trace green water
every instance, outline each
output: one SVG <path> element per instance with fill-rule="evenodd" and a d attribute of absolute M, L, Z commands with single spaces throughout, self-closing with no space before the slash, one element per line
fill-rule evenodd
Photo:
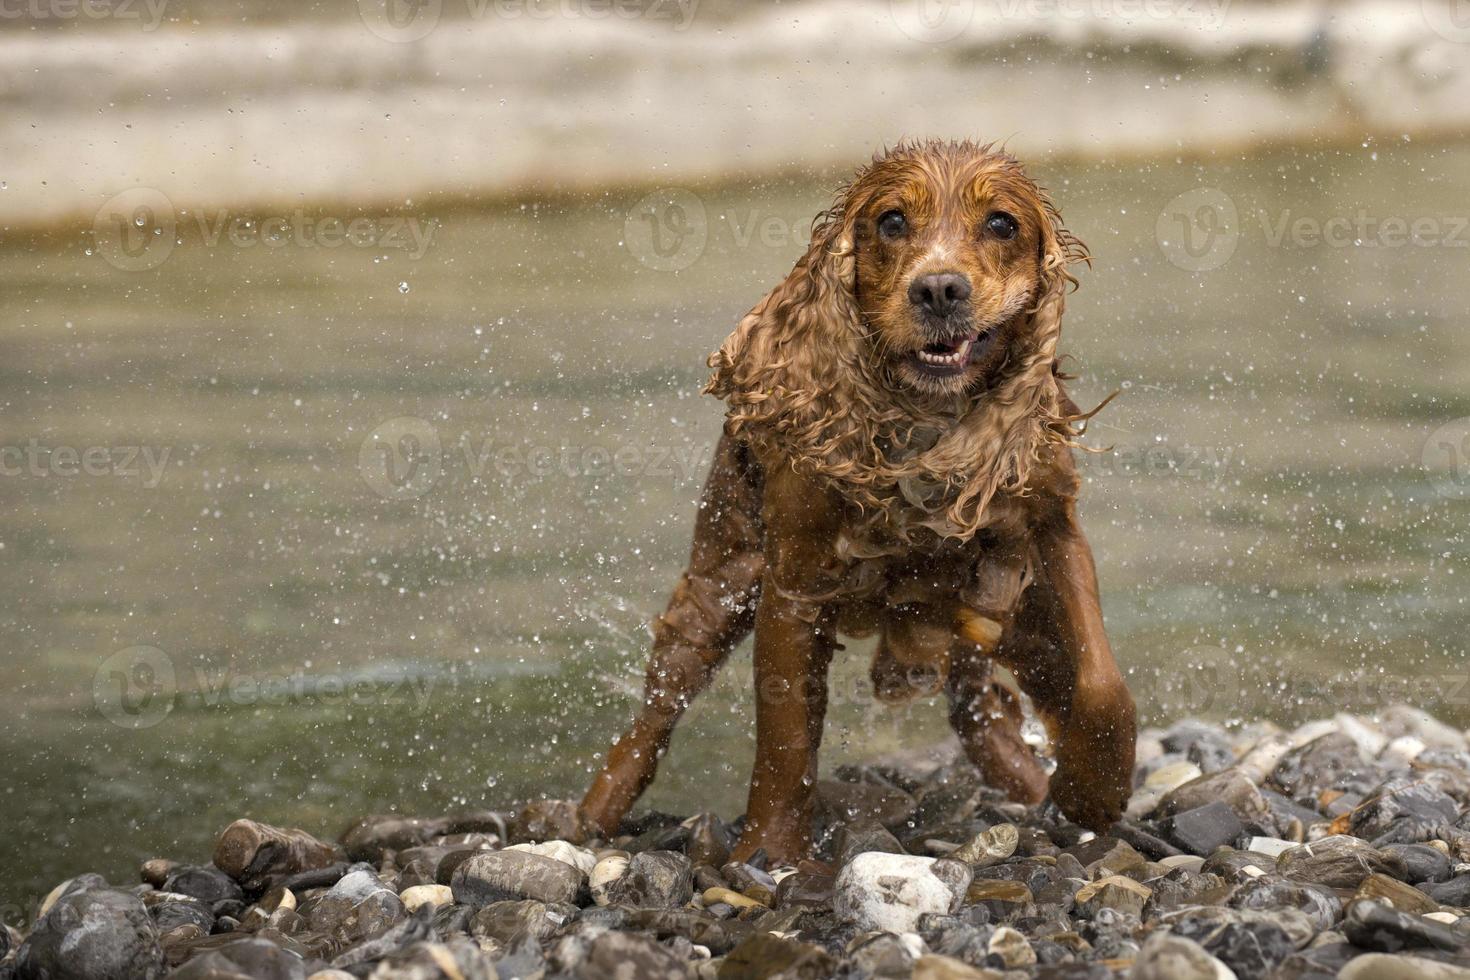
<path fill-rule="evenodd" d="M 649 620 L 677 576 L 721 409 L 698 394 L 705 355 L 799 254 L 800 233 L 829 196 L 829 178 L 692 189 L 705 215 L 665 216 L 663 259 L 646 249 L 634 194 L 467 210 L 404 210 L 436 230 L 420 259 L 397 247 L 244 247 L 186 232 L 157 269 L 118 270 L 82 236 L 0 242 L 0 445 L 44 460 L 0 475 L 0 607 L 8 678 L 0 694 L 0 869 L 7 919 L 15 922 L 59 879 L 89 869 L 128 882 L 147 856 L 205 859 L 214 833 L 241 814 L 334 834 L 361 811 L 433 812 L 577 792 L 634 703 Z M 1459 725 L 1470 724 L 1470 685 L 1464 685 L 1470 503 L 1470 386 L 1470 232 L 1454 230 L 1470 200 L 1470 148 L 1398 144 L 1194 162 L 1047 167 L 1042 174 L 1097 260 L 1071 303 L 1065 340 L 1081 403 L 1124 389 L 1092 431 L 1116 452 L 1086 461 L 1085 521 L 1098 555 L 1111 636 L 1148 716 L 1272 717 L 1284 722 L 1411 699 Z M 689 714 L 648 802 L 666 809 L 739 811 L 751 755 L 748 650 Z M 835 666 L 843 697 L 831 719 L 827 765 L 942 736 L 934 704 L 879 709 L 862 695 L 863 647 Z M 1157 224 L 1176 196 L 1201 186 L 1225 192 L 1238 211 L 1234 255 L 1209 272 L 1180 268 L 1218 258 L 1200 237 L 1194 256 L 1159 246 Z M 1372 219 L 1432 220 L 1440 240 L 1426 245 L 1315 245 L 1308 233 L 1272 238 L 1284 219 L 1322 222 L 1364 210 Z M 438 469 L 386 484 L 374 433 L 439 439 Z M 677 234 L 700 227 L 707 242 L 678 272 L 649 267 L 682 263 Z M 105 449 L 84 473 L 61 450 Z"/>

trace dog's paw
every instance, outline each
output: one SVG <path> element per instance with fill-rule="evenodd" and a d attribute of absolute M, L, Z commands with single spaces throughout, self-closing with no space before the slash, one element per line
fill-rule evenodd
<path fill-rule="evenodd" d="M 1050 795 L 1068 819 L 1093 831 L 1102 832 L 1120 820 L 1131 796 L 1136 730 L 1134 703 L 1125 688 L 1104 691 L 1078 693 L 1067 721 L 1061 728 L 1055 746 L 1057 766 L 1049 782 Z"/>

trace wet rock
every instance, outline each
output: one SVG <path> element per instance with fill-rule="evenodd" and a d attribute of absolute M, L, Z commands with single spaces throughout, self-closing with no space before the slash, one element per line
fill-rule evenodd
<path fill-rule="evenodd" d="M 766 933 L 755 933 L 744 940 L 725 957 L 716 974 L 718 980 L 763 980 L 778 976 L 786 980 L 824 980 L 835 974 L 836 960 L 820 946 L 782 938 Z"/>
<path fill-rule="evenodd" d="M 161 890 L 190 896 L 208 905 L 225 900 L 242 901 L 245 896 L 239 884 L 223 872 L 212 866 L 176 866 L 164 881 Z"/>
<path fill-rule="evenodd" d="M 1065 852 L 1075 858 L 1083 867 L 1089 877 L 1095 878 L 1141 871 L 1147 866 L 1148 860 L 1130 845 L 1116 838 L 1108 837 L 1097 837 L 1090 841 L 1067 848 Z"/>
<path fill-rule="evenodd" d="M 506 830 L 510 840 L 517 842 L 538 842 L 552 840 L 579 842 L 586 840 L 592 835 L 582 818 L 575 801 L 565 800 L 543 800 L 529 803 L 517 813 Z"/>
<path fill-rule="evenodd" d="M 1375 899 L 1385 902 L 1399 911 L 1422 915 L 1439 911 L 1439 903 L 1412 886 L 1382 874 L 1374 873 L 1365 878 L 1354 896 L 1357 899 Z"/>
<path fill-rule="evenodd" d="M 589 888 L 594 901 L 600 906 L 609 905 L 612 900 L 610 889 L 611 885 L 626 873 L 631 856 L 625 852 L 618 852 L 602 857 L 593 868 L 589 876 Z"/>
<path fill-rule="evenodd" d="M 856 821 L 840 826 L 834 840 L 834 851 L 838 865 L 844 865 L 858 854 L 876 852 L 898 854 L 906 853 L 899 841 L 885 828 L 870 821 Z"/>
<path fill-rule="evenodd" d="M 1441 883 L 1428 883 L 1420 886 L 1421 891 L 1442 905 L 1463 908 L 1470 907 L 1470 873 L 1465 873 Z"/>
<path fill-rule="evenodd" d="M 1230 741 L 1223 729 L 1205 722 L 1189 719 L 1174 724 L 1161 736 L 1161 746 L 1165 752 L 1181 754 L 1200 767 L 1203 772 L 1212 773 L 1228 768 L 1235 760 Z"/>
<path fill-rule="evenodd" d="M 650 932 L 660 939 L 677 937 L 706 948 L 717 955 L 727 952 L 749 935 L 752 929 L 744 923 L 736 921 L 722 921 L 707 913 L 685 909 L 628 909 L 624 914 L 622 922 L 627 928 Z"/>
<path fill-rule="evenodd" d="M 211 907 L 191 896 L 168 892 L 152 892 L 141 897 L 160 935 L 187 924 L 196 926 L 206 935 L 212 930 L 216 917 Z"/>
<path fill-rule="evenodd" d="M 877 933 L 860 936 L 847 948 L 847 959 L 859 972 L 859 976 L 897 980 L 906 980 L 911 976 L 916 955 L 914 950 L 899 937 L 890 933 Z"/>
<path fill-rule="evenodd" d="M 681 906 L 689 902 L 693 894 L 692 867 L 687 856 L 671 851 L 645 851 L 633 855 L 624 874 L 607 886 L 607 893 L 613 903 L 641 907 L 672 908 Z"/>
<path fill-rule="evenodd" d="M 830 907 L 835 890 L 836 882 L 836 875 L 797 873 L 784 878 L 778 886 L 775 898 L 776 907 L 784 910 L 799 906 L 822 907 Z"/>
<path fill-rule="evenodd" d="M 202 953 L 169 975 L 170 980 L 235 980 L 246 976 L 255 980 L 304 980 L 308 973 L 302 958 L 287 951 L 275 943 L 262 939 L 244 938 Z"/>
<path fill-rule="evenodd" d="M 1376 787 L 1369 795 L 1368 799 L 1351 812 L 1349 823 L 1351 833 L 1381 847 L 1388 844 L 1411 844 L 1437 838 L 1445 838 L 1459 816 L 1459 807 L 1452 798 L 1420 779 L 1397 778 Z"/>
<path fill-rule="evenodd" d="M 1290 956 L 1296 950 L 1296 945 L 1288 933 L 1278 925 L 1263 919 L 1247 920 L 1183 921 L 1189 925 L 1201 924 L 1202 928 L 1183 928 L 1176 923 L 1176 931 L 1197 942 L 1208 952 L 1222 962 L 1240 977 L 1264 977 Z"/>
<path fill-rule="evenodd" d="M 1407 868 L 1402 859 L 1390 853 L 1380 851 L 1364 841 L 1346 835 L 1333 835 L 1292 849 L 1282 854 L 1277 867 L 1286 877 L 1335 888 L 1356 889 L 1368 875 L 1377 872 L 1401 879 L 1407 874 Z"/>
<path fill-rule="evenodd" d="M 651 980 L 685 980 L 690 974 L 684 963 L 653 940 L 637 934 L 607 933 L 592 941 L 585 958 L 578 964 L 574 975 L 581 980 L 615 980 L 647 977 Z"/>
<path fill-rule="evenodd" d="M 924 955 L 915 961 L 912 976 L 913 980 L 1001 980 L 1002 974 L 994 970 L 976 968 L 962 961 L 941 955 Z"/>
<path fill-rule="evenodd" d="M 427 819 L 389 815 L 370 815 L 352 824 L 340 837 L 341 845 L 350 860 L 379 862 L 387 851 L 401 851 L 425 844 L 447 832 L 447 822 L 443 819 Z"/>
<path fill-rule="evenodd" d="M 920 916 L 926 913 L 948 913 L 958 908 L 973 878 L 971 868 L 960 862 L 914 856 L 871 853 L 855 856 L 838 874 L 832 904 L 837 915 L 854 923 L 861 929 L 901 932 L 913 932 Z"/>
<path fill-rule="evenodd" d="M 469 927 L 470 933 L 477 937 L 488 937 L 506 945 L 528 934 L 538 940 L 545 940 L 577 918 L 577 908 L 564 904 L 550 904 L 533 900 L 492 902 L 475 912 Z"/>
<path fill-rule="evenodd" d="M 988 949 L 990 956 L 997 958 L 1005 967 L 1014 969 L 1035 964 L 1037 960 L 1037 954 L 1026 937 L 1014 928 L 1003 926 L 996 929 L 989 940 Z"/>
<path fill-rule="evenodd" d="M 1267 912 L 1282 909 L 1293 909 L 1304 914 L 1318 931 L 1332 928 L 1339 920 L 1343 911 L 1342 901 L 1334 891 L 1328 888 L 1270 875 L 1250 880 L 1239 886 L 1229 897 L 1230 907 L 1246 910 Z"/>
<path fill-rule="evenodd" d="M 381 935 L 405 919 L 408 913 L 398 895 L 384 885 L 376 874 L 369 870 L 359 870 L 345 876 L 311 908 L 307 917 L 311 928 L 314 932 L 333 937 L 342 945 L 349 945 Z"/>
<path fill-rule="evenodd" d="M 964 862 L 974 868 L 988 867 L 1015 854 L 1019 841 L 1019 832 L 1013 824 L 1000 824 L 979 833 L 967 843 L 948 855 L 950 859 Z"/>
<path fill-rule="evenodd" d="M 574 903 L 585 882 L 585 875 L 576 867 L 558 860 L 527 852 L 506 850 L 476 853 L 457 868 L 451 880 L 451 888 L 455 901 L 462 904 L 481 906 L 508 899 L 527 898 L 549 903 Z"/>
<path fill-rule="evenodd" d="M 584 874 L 590 874 L 597 862 L 597 856 L 591 851 L 560 840 L 555 840 L 539 843 L 525 843 L 512 845 L 506 848 L 507 851 L 531 853 L 561 861 L 575 867 Z"/>
<path fill-rule="evenodd" d="M 417 942 L 386 955 L 369 975 L 369 980 L 493 980 L 497 975 L 496 969 L 474 943 L 461 938 L 440 942 Z M 319 980 L 314 975 L 310 980 Z"/>
<path fill-rule="evenodd" d="M 424 905 L 428 905 L 434 908 L 452 904 L 454 900 L 452 890 L 447 886 L 435 884 L 428 884 L 414 886 L 406 889 L 400 893 L 399 897 L 407 911 L 411 913 Z"/>
<path fill-rule="evenodd" d="M 1178 812 L 1163 823 L 1162 832 L 1168 840 L 1186 852 L 1206 857 L 1220 847 L 1232 844 L 1245 833 L 1245 826 L 1230 805 L 1217 801 L 1192 809 Z"/>
<path fill-rule="evenodd" d="M 866 782 L 855 783 L 830 780 L 819 780 L 814 795 L 815 807 L 820 818 L 832 823 L 844 823 L 856 821 L 869 821 L 885 827 L 900 825 L 913 816 L 919 804 L 911 795 L 895 787 Z"/>
<path fill-rule="evenodd" d="M 1108 909 L 1134 916 L 1141 916 L 1144 907 L 1153 894 L 1150 888 L 1127 877 L 1115 875 L 1099 879 L 1083 887 L 1075 893 L 1074 899 L 1077 915 L 1090 919 L 1095 918 L 1101 909 Z"/>
<path fill-rule="evenodd" d="M 1377 900 L 1354 901 L 1348 909 L 1343 926 L 1343 932 L 1352 943 L 1365 949 L 1381 952 L 1392 953 L 1404 950 L 1441 950 L 1447 952 L 1462 951 L 1467 941 L 1450 927 L 1423 917 L 1398 911 Z"/>
<path fill-rule="evenodd" d="M 1364 792 L 1376 782 L 1374 767 L 1363 756 L 1356 741 L 1346 734 L 1336 732 L 1323 735 L 1287 753 L 1271 775 L 1271 782 L 1286 795 L 1298 801 L 1316 798 L 1326 791 L 1333 790 Z"/>
<path fill-rule="evenodd" d="M 1424 844 L 1390 844 L 1381 848 L 1385 853 L 1396 856 L 1404 861 L 1406 872 L 1404 880 L 1411 884 L 1440 883 L 1448 880 L 1452 873 L 1452 865 L 1447 855 L 1435 848 Z"/>
<path fill-rule="evenodd" d="M 727 862 L 736 836 L 725 823 L 713 814 L 703 813 L 690 818 L 685 824 L 689 835 L 686 854 L 693 865 L 707 865 L 718 868 Z"/>
<path fill-rule="evenodd" d="M 163 975 L 165 962 L 156 927 L 141 899 L 125 892 L 97 885 L 97 876 L 88 876 L 89 880 L 75 879 L 53 902 L 15 954 L 15 976 L 20 980 L 127 980 L 134 978 L 149 979 Z"/>
<path fill-rule="evenodd" d="M 324 843 L 302 830 L 278 828 L 242 818 L 228 826 L 221 834 L 216 843 L 213 856 L 213 865 L 249 890 L 259 890 L 272 876 L 294 874 L 313 869 L 323 868 L 342 861 L 344 854 L 336 846 Z"/>
<path fill-rule="evenodd" d="M 1034 900 L 1029 886 L 1017 881 L 977 879 L 968 887 L 964 901 L 966 905 L 977 905 L 986 908 L 992 920 L 1001 921 L 1030 904 Z"/>
<path fill-rule="evenodd" d="M 1157 932 L 1152 934 L 1144 944 L 1128 975 L 1129 980 L 1235 980 L 1236 974 L 1228 967 L 1191 940 L 1164 932 Z"/>
<path fill-rule="evenodd" d="M 1176 788 L 1164 796 L 1157 809 L 1157 817 L 1167 817 L 1216 804 L 1225 804 L 1242 821 L 1256 821 L 1264 817 L 1269 809 L 1258 787 L 1243 773 L 1236 769 L 1228 769 L 1217 773 L 1200 777 Z"/>
<path fill-rule="evenodd" d="M 1372 953 L 1354 958 L 1337 973 L 1338 980 L 1470 980 L 1470 968 L 1407 955 L 1389 955 L 1381 953 Z"/>

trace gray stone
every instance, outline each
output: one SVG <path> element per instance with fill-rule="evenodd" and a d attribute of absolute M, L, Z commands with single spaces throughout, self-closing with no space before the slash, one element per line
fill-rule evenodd
<path fill-rule="evenodd" d="M 1160 931 L 1152 934 L 1144 944 L 1128 975 L 1131 980 L 1236 980 L 1236 974 L 1192 940 Z"/>
<path fill-rule="evenodd" d="M 516 898 L 530 898 L 549 903 L 574 904 L 586 878 L 578 868 L 561 861 L 523 851 L 488 851 L 474 854 L 456 869 L 450 883 L 456 903 L 479 906 Z"/>
<path fill-rule="evenodd" d="M 1163 824 L 1163 833 L 1169 841 L 1189 853 L 1201 856 L 1209 856 L 1219 847 L 1231 845 L 1245 832 L 1245 827 L 1240 818 L 1226 802 L 1217 801 L 1196 808 L 1176 813 Z"/>
<path fill-rule="evenodd" d="M 693 895 L 692 865 L 685 855 L 670 851 L 644 851 L 633 855 L 624 874 L 607 886 L 607 895 L 613 904 L 650 908 L 677 908 L 688 903 Z"/>
<path fill-rule="evenodd" d="M 150 980 L 163 974 L 165 963 L 156 928 L 142 901 L 129 893 L 97 886 L 90 881 L 75 884 L 58 898 L 17 951 L 15 964 L 17 980 Z"/>
<path fill-rule="evenodd" d="M 1435 949 L 1447 952 L 1462 951 L 1467 941 L 1448 926 L 1420 916 L 1400 912 L 1376 900 L 1358 900 L 1350 906 L 1344 921 L 1343 932 L 1352 943 L 1365 949 L 1389 953 L 1415 949 Z"/>

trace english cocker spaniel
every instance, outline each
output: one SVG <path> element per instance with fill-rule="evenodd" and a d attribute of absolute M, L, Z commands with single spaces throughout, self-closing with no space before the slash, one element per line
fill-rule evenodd
<path fill-rule="evenodd" d="M 1050 796 L 1069 819 L 1099 831 L 1118 819 L 1131 793 L 1136 713 L 1104 632 L 1093 560 L 1074 508 L 1080 483 L 1072 453 L 1085 418 L 1064 391 L 1057 350 L 1070 264 L 1088 257 L 1046 196 L 1012 156 L 968 141 L 902 144 L 857 173 L 815 223 L 809 248 L 788 276 L 751 310 L 713 356 L 708 391 L 727 402 L 727 421 L 699 509 L 690 563 L 655 629 L 644 703 L 579 806 L 591 832 L 610 837 L 653 775 L 678 719 L 737 643 L 754 628 L 757 754 L 738 859 L 762 849 L 776 863 L 807 857 L 829 666 L 839 634 L 880 636 L 871 674 L 884 700 L 945 690 L 953 728 L 987 782 L 1030 804 Z M 1057 766 L 1049 779 L 1021 736 L 1018 699 L 992 673 L 995 661 L 1010 669 L 1048 727 Z"/>

